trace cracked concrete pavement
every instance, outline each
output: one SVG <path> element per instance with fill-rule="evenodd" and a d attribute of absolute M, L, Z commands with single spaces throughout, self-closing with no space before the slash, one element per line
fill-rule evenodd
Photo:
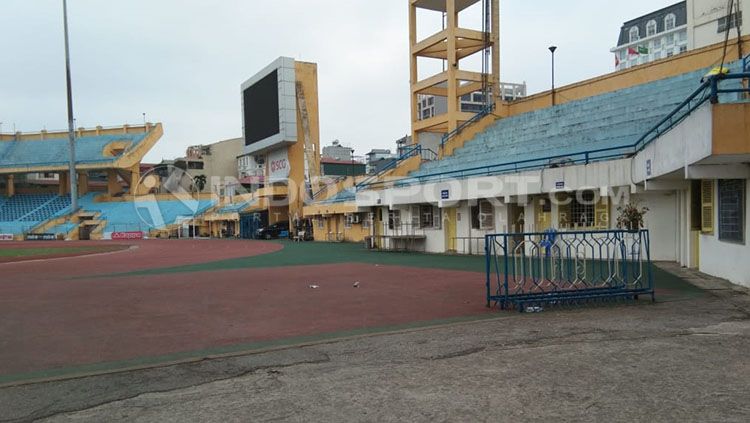
<path fill-rule="evenodd" d="M 537 314 L 498 312 L 498 319 L 333 341 L 255 354 L 76 379 L 0 388 L 0 421 L 182 421 L 515 421 L 750 421 L 750 298 L 748 291 L 712 278 L 685 274 L 694 283 L 711 289 L 701 296 L 674 302 L 547 311 Z"/>

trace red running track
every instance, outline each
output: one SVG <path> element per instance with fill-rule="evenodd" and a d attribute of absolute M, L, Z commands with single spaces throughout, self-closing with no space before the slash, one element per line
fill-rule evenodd
<path fill-rule="evenodd" d="M 183 241 L 150 241 L 136 243 L 140 248 L 129 252 L 47 262 L 0 265 L 0 273 L 5 275 L 0 283 L 0 376 L 120 360 L 144 358 L 271 340 L 392 326 L 424 321 L 490 314 L 484 306 L 484 275 L 480 273 L 365 264 L 344 264 L 248 269 L 110 278 L 102 277 L 71 279 L 59 275 L 103 274 L 125 270 L 191 263 L 200 260 L 245 256 L 280 248 L 279 244 L 260 242 Z M 318 289 L 308 288 L 313 283 L 319 285 Z M 123 257 L 132 264 L 122 265 Z"/>

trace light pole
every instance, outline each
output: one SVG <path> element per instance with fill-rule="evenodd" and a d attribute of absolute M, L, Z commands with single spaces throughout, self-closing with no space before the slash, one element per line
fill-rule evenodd
<path fill-rule="evenodd" d="M 557 47 L 553 45 L 549 47 L 549 51 L 551 52 L 551 70 L 552 78 L 551 76 L 552 81 L 551 96 L 552 106 L 556 105 L 555 104 L 555 53 L 557 49 Z"/>
<path fill-rule="evenodd" d="M 143 119 L 144 128 L 146 125 L 146 113 L 144 112 L 142 113 Z"/>
<path fill-rule="evenodd" d="M 71 73 L 70 66 L 69 43 L 68 29 L 67 8 L 67 1 L 63 0 L 64 33 L 65 51 L 66 71 L 67 93 L 68 124 L 69 134 L 69 147 L 70 151 L 69 164 L 69 176 L 70 186 L 71 204 L 73 212 L 77 211 L 78 207 L 78 203 L 77 176 L 75 167 L 76 161 L 75 147 L 74 120 L 72 97 Z"/>

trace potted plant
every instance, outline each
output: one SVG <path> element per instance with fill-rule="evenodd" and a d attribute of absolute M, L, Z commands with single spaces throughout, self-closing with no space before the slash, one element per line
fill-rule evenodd
<path fill-rule="evenodd" d="M 646 207 L 641 207 L 636 203 L 629 203 L 625 205 L 618 207 L 618 212 L 620 213 L 617 219 L 617 227 L 620 229 L 625 229 L 631 231 L 637 231 L 644 227 L 644 216 L 650 210 Z"/>

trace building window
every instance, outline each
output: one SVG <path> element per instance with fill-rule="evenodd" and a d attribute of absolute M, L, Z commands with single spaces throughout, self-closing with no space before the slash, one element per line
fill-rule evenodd
<path fill-rule="evenodd" d="M 665 30 L 668 31 L 673 30 L 676 26 L 676 15 L 675 15 L 671 13 L 665 17 Z"/>
<path fill-rule="evenodd" d="M 584 191 L 578 193 L 573 198 L 570 207 L 573 227 L 587 228 L 595 226 L 596 221 L 595 217 L 596 207 L 596 194 L 592 191 Z"/>
<path fill-rule="evenodd" d="M 719 180 L 718 185 L 718 198 L 719 214 L 718 219 L 719 239 L 725 241 L 743 243 L 745 226 L 744 224 L 745 214 L 745 181 L 741 179 L 734 179 L 730 180 Z"/>
<path fill-rule="evenodd" d="M 491 203 L 486 200 L 480 200 L 476 206 L 472 206 L 471 210 L 472 218 L 472 229 L 477 229 L 486 230 L 493 229 L 495 225 L 494 222 L 494 209 Z"/>
<path fill-rule="evenodd" d="M 728 29 L 727 25 L 729 22 L 729 29 L 735 28 L 739 26 L 740 28 L 742 25 L 742 11 L 731 15 L 731 18 L 728 16 L 723 17 L 718 20 L 718 28 L 717 33 L 724 33 Z"/>
<path fill-rule="evenodd" d="M 369 229 L 371 226 L 372 221 L 374 218 L 374 214 L 372 213 L 363 213 L 361 218 L 362 220 L 362 228 L 365 229 Z"/>
<path fill-rule="evenodd" d="M 636 25 L 636 27 L 632 27 L 629 32 L 629 40 L 631 43 L 639 40 L 640 38 L 639 33 L 639 29 Z"/>
<path fill-rule="evenodd" d="M 319 229 L 323 229 L 324 227 L 325 222 L 323 217 L 319 217 L 317 220 L 317 225 Z"/>
<path fill-rule="evenodd" d="M 688 52 L 687 51 L 687 46 L 683 45 L 684 46 L 680 46 L 679 52 L 682 53 Z"/>
<path fill-rule="evenodd" d="M 388 228 L 391 230 L 398 228 L 400 229 L 401 223 L 401 215 L 400 210 L 390 210 L 388 214 Z"/>
<path fill-rule="evenodd" d="M 647 37 L 651 36 L 656 35 L 657 31 L 657 24 L 655 20 L 652 20 L 647 23 L 646 28 L 646 33 Z"/>

